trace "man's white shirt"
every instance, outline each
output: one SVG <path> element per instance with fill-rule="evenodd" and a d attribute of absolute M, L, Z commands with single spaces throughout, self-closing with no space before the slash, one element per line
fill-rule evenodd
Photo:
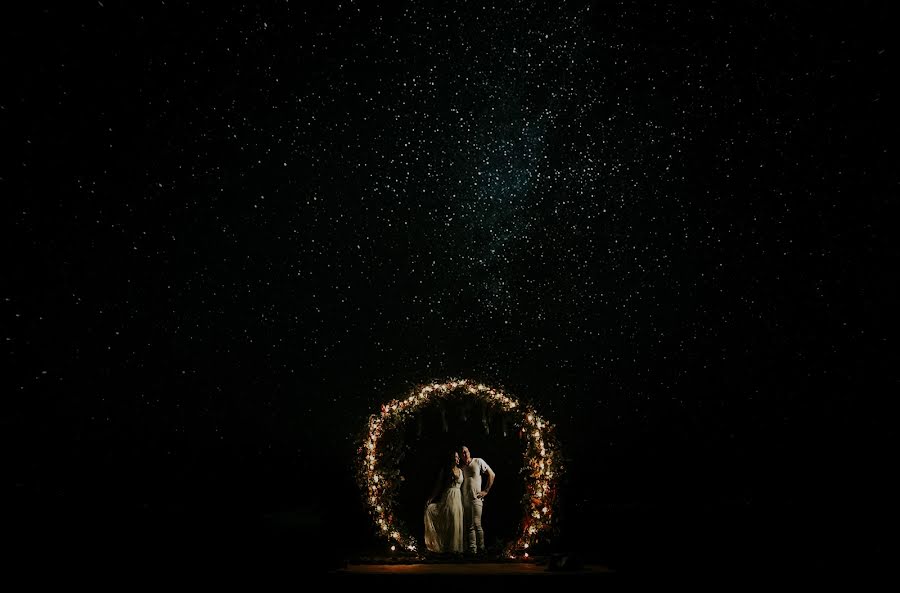
<path fill-rule="evenodd" d="M 473 458 L 463 469 L 463 480 L 462 489 L 464 501 L 471 501 L 476 499 L 478 493 L 482 491 L 482 475 L 491 469 L 488 465 L 482 458 Z"/>

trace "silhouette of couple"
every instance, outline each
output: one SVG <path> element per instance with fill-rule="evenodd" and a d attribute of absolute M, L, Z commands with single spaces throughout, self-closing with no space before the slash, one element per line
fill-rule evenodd
<path fill-rule="evenodd" d="M 484 554 L 485 548 L 482 515 L 484 500 L 494 483 L 495 473 L 482 458 L 472 458 L 469 448 L 463 445 L 458 452 L 454 451 L 449 455 L 445 467 L 441 469 L 434 490 L 426 503 L 424 520 L 425 526 L 425 542 L 428 550 L 435 553 L 455 553 Z M 484 473 L 487 477 L 483 488 L 482 479 Z"/>

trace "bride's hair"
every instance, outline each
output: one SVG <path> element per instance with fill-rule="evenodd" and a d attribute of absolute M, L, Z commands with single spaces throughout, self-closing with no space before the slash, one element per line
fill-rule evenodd
<path fill-rule="evenodd" d="M 455 470 L 458 466 L 457 456 L 458 454 L 456 450 L 451 449 L 448 453 L 448 459 L 450 462 L 450 466 L 448 474 L 451 482 L 456 479 L 456 475 Z"/>

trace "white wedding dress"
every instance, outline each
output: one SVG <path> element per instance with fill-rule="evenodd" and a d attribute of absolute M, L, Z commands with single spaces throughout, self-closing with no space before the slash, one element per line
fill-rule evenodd
<path fill-rule="evenodd" d="M 442 494 L 438 502 L 432 503 L 426 507 L 424 519 L 425 529 L 425 543 L 428 550 L 437 553 L 461 553 L 463 549 L 463 513 L 461 493 L 462 471 L 459 475 L 452 477 L 449 486 Z"/>

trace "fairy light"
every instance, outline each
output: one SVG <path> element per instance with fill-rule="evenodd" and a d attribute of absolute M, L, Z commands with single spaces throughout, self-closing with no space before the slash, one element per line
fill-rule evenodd
<path fill-rule="evenodd" d="M 418 387 L 404 398 L 390 401 L 380 406 L 380 414 L 372 416 L 368 423 L 368 433 L 361 446 L 360 485 L 368 494 L 367 500 L 370 513 L 381 532 L 392 541 L 391 550 L 396 551 L 398 545 L 414 553 L 418 548 L 416 539 L 410 535 L 395 515 L 395 487 L 402 479 L 397 468 L 384 464 L 388 460 L 379 449 L 379 442 L 384 435 L 393 432 L 418 411 L 436 399 L 458 393 L 467 394 L 499 407 L 505 411 L 518 413 L 519 436 L 525 441 L 524 468 L 527 496 L 523 498 L 523 518 L 519 536 L 505 548 L 510 559 L 518 557 L 516 553 L 528 548 L 538 535 L 549 532 L 553 528 L 552 510 L 556 497 L 555 479 L 562 471 L 552 425 L 526 406 L 524 410 L 516 400 L 493 388 L 463 379 L 457 379 L 443 383 L 436 382 Z"/>

